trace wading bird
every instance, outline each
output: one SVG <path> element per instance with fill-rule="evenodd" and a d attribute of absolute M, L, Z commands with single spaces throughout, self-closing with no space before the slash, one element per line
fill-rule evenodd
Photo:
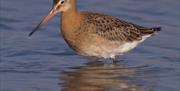
<path fill-rule="evenodd" d="M 61 13 L 61 17 L 60 24 L 62 34 L 65 41 L 66 41 L 70 48 L 71 48 L 79 54 L 85 56 L 93 56 L 103 58 L 115 58 L 115 56 L 124 54 L 125 53 L 131 50 L 141 43 L 146 39 L 161 30 L 161 28 L 159 27 L 148 28 L 119 19 L 111 16 L 98 13 L 88 12 L 84 12 L 78 11 L 76 3 L 77 0 L 53 0 L 53 6 L 50 12 L 49 13 L 38 25 L 29 35 L 30 36 L 43 25 L 49 21 L 56 13 Z"/>

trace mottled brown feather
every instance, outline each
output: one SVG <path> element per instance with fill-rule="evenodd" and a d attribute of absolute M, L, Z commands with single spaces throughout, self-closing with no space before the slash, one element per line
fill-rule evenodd
<path fill-rule="evenodd" d="M 143 27 L 132 23 L 126 22 L 128 21 L 121 20 L 117 18 L 112 17 L 110 16 L 97 13 L 87 12 L 82 12 L 83 17 L 84 15 L 83 21 L 81 25 L 78 30 L 78 33 L 76 34 L 83 32 L 88 32 L 99 35 L 100 36 L 106 39 L 114 41 L 127 41 L 131 42 L 132 41 L 141 40 L 143 35 L 148 34 L 152 34 L 154 31 L 148 28 Z M 90 29 L 87 29 L 88 28 Z"/>

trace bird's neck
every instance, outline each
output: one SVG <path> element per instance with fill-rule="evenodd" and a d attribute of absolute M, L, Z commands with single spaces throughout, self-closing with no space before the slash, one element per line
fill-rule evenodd
<path fill-rule="evenodd" d="M 71 6 L 71 8 L 61 14 L 61 29 L 64 35 L 67 36 L 71 36 L 72 33 L 77 30 L 77 29 L 80 25 L 81 17 L 77 9 L 75 4 Z"/>
<path fill-rule="evenodd" d="M 62 23 L 63 23 L 67 21 L 68 23 L 72 23 L 76 21 L 76 20 L 79 16 L 78 10 L 77 10 L 75 6 L 71 7 L 71 8 L 64 12 L 63 11 L 61 17 Z M 73 9 L 73 7 L 74 7 L 74 8 Z"/>

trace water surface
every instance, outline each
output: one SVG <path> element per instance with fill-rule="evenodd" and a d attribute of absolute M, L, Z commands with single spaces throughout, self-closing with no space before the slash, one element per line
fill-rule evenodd
<path fill-rule="evenodd" d="M 59 31 L 59 14 L 46 26 L 33 35 L 32 39 L 28 39 L 27 35 L 35 26 L 40 21 L 42 17 L 46 15 L 50 9 L 52 4 L 52 0 L 1 0 L 0 3 L 0 91 L 73 91 L 179 91 L 180 89 L 180 42 L 179 43 L 180 37 L 180 11 L 179 13 L 180 4 L 179 0 L 78 0 L 79 9 L 99 12 L 114 16 L 135 23 L 148 27 L 155 26 L 161 26 L 163 29 L 158 35 L 148 39 L 134 50 L 121 57 L 120 58 L 121 62 L 115 64 L 92 61 L 77 55 L 69 48 L 62 38 Z"/>

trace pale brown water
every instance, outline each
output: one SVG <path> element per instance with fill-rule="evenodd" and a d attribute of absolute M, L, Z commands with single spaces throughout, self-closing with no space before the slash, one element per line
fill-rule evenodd
<path fill-rule="evenodd" d="M 42 17 L 46 15 L 51 7 L 52 0 L 1 0 L 0 3 L 0 91 L 135 91 L 133 90 L 142 91 L 180 91 L 180 39 L 180 12 L 178 9 L 180 8 L 180 4 L 179 0 L 79 0 L 78 5 L 81 10 L 95 11 L 118 17 L 125 20 L 149 27 L 156 26 L 160 26 L 164 29 L 157 35 L 147 40 L 134 50 L 125 55 L 120 58 L 121 62 L 115 64 L 99 62 L 93 62 L 87 59 L 77 55 L 69 48 L 59 34 L 59 16 L 57 15 L 48 25 L 43 27 L 30 39 L 26 38 L 28 34 L 42 18 Z M 145 67 L 138 67 L 143 66 Z"/>

